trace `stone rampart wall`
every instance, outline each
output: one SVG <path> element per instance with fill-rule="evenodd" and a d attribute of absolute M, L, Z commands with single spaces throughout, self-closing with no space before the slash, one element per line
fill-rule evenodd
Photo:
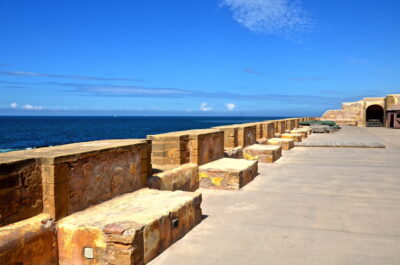
<path fill-rule="evenodd" d="M 247 124 L 242 124 L 202 130 L 194 130 L 149 136 L 147 140 L 111 140 L 80 143 L 0 154 L 0 264 L 58 264 L 57 244 L 55 224 L 60 219 L 123 194 L 132 192 L 148 186 L 168 190 L 196 190 L 199 184 L 198 166 L 220 159 L 224 154 L 224 147 L 248 146 L 256 143 L 257 138 L 273 137 L 274 132 L 285 130 L 285 120 L 279 120 Z M 170 168 L 162 172 L 152 175 L 152 163 Z M 296 126 L 296 119 L 291 119 L 288 126 Z M 299 118 L 298 120 L 308 121 L 315 118 Z"/>

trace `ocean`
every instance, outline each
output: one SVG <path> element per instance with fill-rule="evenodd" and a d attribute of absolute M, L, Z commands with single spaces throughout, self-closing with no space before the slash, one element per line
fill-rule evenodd
<path fill-rule="evenodd" d="M 96 116 L 86 117 L 58 117 L 50 116 L 46 117 L 42 116 L 33 117 L 29 116 L 0 116 L 0 152 L 6 152 L 10 151 L 49 146 L 86 141 L 110 139 L 123 139 L 144 138 L 150 134 L 156 134 L 174 131 L 193 129 L 202 129 L 217 126 L 284 118 L 286 117 L 153 117 L 100 117 Z"/>

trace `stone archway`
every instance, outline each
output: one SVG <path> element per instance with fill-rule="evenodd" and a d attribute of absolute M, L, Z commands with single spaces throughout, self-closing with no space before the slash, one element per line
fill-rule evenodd
<path fill-rule="evenodd" d="M 369 127 L 381 127 L 383 126 L 384 118 L 384 110 L 382 106 L 378 105 L 372 105 L 366 108 L 366 126 Z"/>

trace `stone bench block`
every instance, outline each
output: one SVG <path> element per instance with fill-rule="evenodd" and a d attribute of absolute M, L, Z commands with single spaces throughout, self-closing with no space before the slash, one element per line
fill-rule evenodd
<path fill-rule="evenodd" d="M 258 161 L 252 161 L 241 159 L 223 158 L 204 165 L 199 167 L 200 186 L 204 188 L 222 189 L 233 190 L 237 190 L 241 188 L 251 181 L 258 173 Z"/>
<path fill-rule="evenodd" d="M 143 189 L 132 193 L 126 194 L 82 211 L 73 214 L 59 221 L 57 229 L 59 260 L 59 265 L 84 264 L 111 264 L 126 265 L 147 263 L 180 238 L 201 221 L 202 212 L 200 207 L 201 201 L 201 194 L 181 191 L 162 191 L 151 189 Z"/>
<path fill-rule="evenodd" d="M 293 129 L 295 130 L 291 130 L 290 133 L 293 134 L 301 134 L 302 138 L 304 138 L 304 139 L 308 137 L 309 133 L 309 131 L 305 129 L 304 130 L 302 129 Z"/>
<path fill-rule="evenodd" d="M 9 265 L 16 265 L 20 264 L 27 265 L 36 265 L 40 264 L 53 265 L 58 265 L 56 232 L 54 222 L 50 215 L 44 214 L 41 214 L 25 220 L 1 227 L 0 228 L 0 264 Z"/>
<path fill-rule="evenodd" d="M 282 134 L 281 137 L 282 138 L 289 139 L 293 139 L 295 143 L 296 142 L 301 142 L 302 140 L 302 136 L 301 134 L 293 133 L 284 133 L 286 134 Z"/>
<path fill-rule="evenodd" d="M 267 144 L 268 140 L 268 138 L 261 138 L 257 140 L 257 143 L 260 144 Z"/>
<path fill-rule="evenodd" d="M 224 157 L 228 158 L 232 158 L 239 159 L 243 158 L 243 148 L 240 146 L 233 148 L 226 148 L 224 151 Z"/>
<path fill-rule="evenodd" d="M 282 150 L 289 150 L 293 148 L 294 146 L 294 141 L 293 139 L 281 138 L 272 138 L 268 140 L 268 144 L 273 145 L 278 145 L 282 147 Z"/>
<path fill-rule="evenodd" d="M 282 151 L 282 147 L 278 145 L 268 145 L 256 144 L 245 148 L 243 151 L 243 157 L 248 160 L 257 160 L 261 163 L 272 163 L 279 159 L 281 157 Z"/>
<path fill-rule="evenodd" d="M 196 191 L 199 187 L 198 168 L 197 164 L 190 163 L 175 168 L 158 173 L 153 174 L 148 180 L 148 184 L 149 188 L 163 190 L 176 191 L 174 190 L 192 191 Z"/>

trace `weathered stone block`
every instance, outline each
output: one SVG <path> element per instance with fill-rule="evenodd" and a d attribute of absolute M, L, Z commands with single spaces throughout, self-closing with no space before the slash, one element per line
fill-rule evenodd
<path fill-rule="evenodd" d="M 44 177 L 48 182 L 44 183 L 44 188 L 48 193 L 50 200 L 45 203 L 45 211 L 52 214 L 58 219 L 72 213 L 85 209 L 90 206 L 110 199 L 122 194 L 138 190 L 147 186 L 147 176 L 151 173 L 150 152 L 149 143 L 144 140 L 108 140 L 106 141 L 100 141 L 74 144 L 45 148 L 41 151 L 46 158 L 42 162 L 44 167 L 50 167 L 45 172 L 51 174 Z M 51 201 L 51 196 L 54 196 L 53 201 Z"/>
<path fill-rule="evenodd" d="M 181 131 L 155 135 L 150 135 L 146 137 L 157 147 L 153 147 L 152 160 L 155 167 L 162 169 L 169 168 L 172 166 L 177 166 L 188 163 L 194 163 L 200 165 L 223 157 L 223 153 L 224 137 L 223 132 L 215 129 L 206 129 L 202 130 L 195 130 Z"/>
<path fill-rule="evenodd" d="M 291 130 L 290 133 L 293 134 L 301 134 L 303 140 L 304 137 L 304 139 L 308 137 L 309 135 L 309 130 L 307 129 L 298 128 L 298 129 Z"/>
<path fill-rule="evenodd" d="M 204 130 L 193 130 L 189 131 L 190 145 L 190 162 L 195 164 L 202 165 L 218 159 L 222 158 L 224 154 L 223 152 L 224 148 L 224 133 L 218 130 L 212 129 L 206 129 Z"/>
<path fill-rule="evenodd" d="M 268 144 L 273 145 L 278 145 L 282 147 L 282 150 L 289 150 L 293 148 L 294 146 L 294 141 L 293 139 L 279 138 L 272 138 L 268 140 Z"/>
<path fill-rule="evenodd" d="M 174 190 L 192 191 L 196 191 L 199 187 L 198 168 L 198 164 L 189 163 L 191 164 L 186 164 L 170 170 L 166 170 L 162 172 L 154 174 L 148 179 L 148 184 L 149 188 L 163 190 L 176 191 Z"/>
<path fill-rule="evenodd" d="M 248 160 L 257 160 L 262 163 L 272 163 L 279 159 L 281 157 L 282 151 L 282 147 L 278 145 L 268 145 L 256 144 L 246 147 L 243 151 L 243 157 Z"/>
<path fill-rule="evenodd" d="M 274 122 L 275 134 L 278 133 L 280 134 L 285 133 L 286 129 L 285 122 L 284 120 L 275 120 Z"/>
<path fill-rule="evenodd" d="M 8 153 L 0 155 L 0 226 L 23 220 L 34 216 L 42 212 L 43 208 L 42 189 L 42 180 L 40 162 L 34 158 L 23 158 Z"/>
<path fill-rule="evenodd" d="M 0 227 L 0 264 L 9 265 L 16 265 L 20 264 L 27 265 L 37 265 L 41 264 L 46 265 L 58 265 L 58 261 L 55 226 L 53 221 L 48 214 L 41 214 L 34 217 L 18 222 L 6 226 Z"/>
<path fill-rule="evenodd" d="M 225 146 L 223 147 L 227 148 L 231 148 L 239 146 L 245 147 L 246 146 L 256 143 L 257 135 L 257 128 L 255 124 L 238 124 L 234 125 L 223 126 L 213 127 L 224 132 L 225 141 L 224 139 Z M 234 137 L 233 139 L 231 138 Z"/>
<path fill-rule="evenodd" d="M 243 159 L 222 158 L 224 159 L 217 160 L 199 167 L 200 186 L 204 188 L 220 189 L 237 190 L 241 188 L 252 180 L 258 173 L 258 161 L 251 161 Z"/>
<path fill-rule="evenodd" d="M 302 140 L 302 135 L 298 133 L 284 133 L 286 134 L 281 134 L 280 138 L 293 139 L 294 141 L 295 142 L 301 142 Z"/>
<path fill-rule="evenodd" d="M 148 189 L 143 189 L 135 192 L 126 194 L 69 216 L 59 221 L 57 229 L 58 246 L 60 265 L 83 264 L 116 264 L 120 265 L 143 264 L 148 262 L 159 254 L 180 238 L 201 221 L 201 194 L 188 192 L 177 191 L 173 192 Z"/>
<path fill-rule="evenodd" d="M 258 139 L 257 142 L 259 144 L 267 144 L 268 138 L 260 138 L 262 139 Z"/>
<path fill-rule="evenodd" d="M 229 158 L 234 158 L 239 159 L 243 158 L 243 148 L 240 146 L 233 148 L 226 148 L 224 151 L 224 157 Z"/>
<path fill-rule="evenodd" d="M 274 137 L 275 129 L 275 122 L 271 121 L 267 121 L 263 123 L 263 138 L 269 139 Z"/>

